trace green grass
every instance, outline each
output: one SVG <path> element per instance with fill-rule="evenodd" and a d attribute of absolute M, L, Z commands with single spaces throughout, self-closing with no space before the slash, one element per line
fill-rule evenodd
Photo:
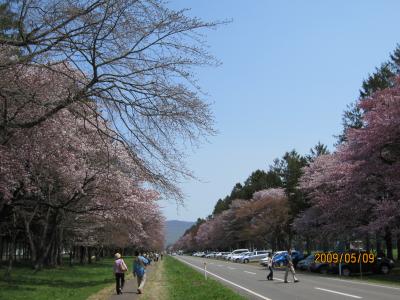
<path fill-rule="evenodd" d="M 24 300 L 28 299 L 33 300 L 72 300 L 70 299 L 78 300 L 85 299 L 90 295 L 113 283 L 114 279 L 112 271 L 113 259 L 105 259 L 90 265 L 78 266 L 78 265 L 71 267 L 67 266 L 50 269 L 45 269 L 35 274 L 29 267 L 17 267 L 13 269 L 11 281 L 5 281 L 4 278 L 5 269 L 0 269 L 0 299 L 15 300 Z"/>
<path fill-rule="evenodd" d="M 205 281 L 204 275 L 175 259 L 168 256 L 165 259 L 165 271 L 166 283 L 170 300 L 184 300 L 188 299 L 195 300 L 203 300 L 205 299 L 210 300 L 214 299 L 223 300 L 243 300 L 245 298 L 237 294 L 233 291 L 214 280 L 209 277 Z"/>

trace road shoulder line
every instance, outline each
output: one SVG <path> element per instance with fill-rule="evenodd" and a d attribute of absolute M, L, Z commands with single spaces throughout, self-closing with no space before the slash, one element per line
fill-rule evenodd
<path fill-rule="evenodd" d="M 273 300 L 251 290 L 237 284 L 222 277 L 211 272 L 207 270 L 206 272 L 211 275 L 234 286 L 239 288 L 245 291 L 262 299 L 267 300 Z M 189 265 L 204 272 L 204 269 L 195 265 L 192 264 L 184 260 L 185 259 L 176 258 L 176 259 Z"/>
<path fill-rule="evenodd" d="M 360 296 L 358 296 L 346 293 L 336 291 L 322 288 L 316 287 L 313 288 L 315 289 L 328 292 L 341 295 L 349 297 L 358 299 L 362 299 L 362 297 Z"/>

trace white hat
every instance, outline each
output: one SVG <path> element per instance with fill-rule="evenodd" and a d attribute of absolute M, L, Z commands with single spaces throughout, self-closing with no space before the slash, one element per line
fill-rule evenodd
<path fill-rule="evenodd" d="M 115 254 L 115 258 L 119 259 L 120 257 L 121 259 L 121 254 L 117 253 Z"/>

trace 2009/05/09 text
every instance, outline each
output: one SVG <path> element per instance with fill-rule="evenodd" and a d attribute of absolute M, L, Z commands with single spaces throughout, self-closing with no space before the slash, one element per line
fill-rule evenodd
<path fill-rule="evenodd" d="M 344 252 L 340 253 L 336 252 L 319 252 L 314 255 L 314 262 L 319 263 L 344 263 L 348 264 L 353 263 L 371 263 L 371 264 L 375 262 L 375 256 L 373 253 L 365 252 Z"/>

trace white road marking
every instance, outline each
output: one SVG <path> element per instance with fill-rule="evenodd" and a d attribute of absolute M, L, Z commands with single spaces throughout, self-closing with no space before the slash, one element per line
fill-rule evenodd
<path fill-rule="evenodd" d="M 251 274 L 256 275 L 256 273 L 247 271 L 245 271 L 243 272 Z"/>
<path fill-rule="evenodd" d="M 274 278 L 274 280 L 283 281 L 285 280 L 278 278 Z"/>
<path fill-rule="evenodd" d="M 362 297 L 358 296 L 345 293 L 340 292 L 327 289 L 316 287 L 314 287 L 315 289 L 324 291 L 333 293 L 349 297 L 353 298 L 362 299 Z"/>
<path fill-rule="evenodd" d="M 228 269 L 233 270 L 235 270 L 237 268 L 229 267 L 228 268 Z"/>
<path fill-rule="evenodd" d="M 394 287 L 383 285 L 374 284 L 362 282 L 355 280 L 338 279 L 334 278 L 324 278 L 330 280 L 345 282 L 348 283 L 355 283 L 365 285 L 377 287 L 392 289 L 396 290 L 400 290 L 400 288 Z"/>
<path fill-rule="evenodd" d="M 205 271 L 209 274 L 232 285 L 237 287 L 245 291 L 262 299 L 267 300 L 273 300 L 269 298 L 268 298 L 253 291 L 237 284 L 226 279 L 220 276 L 215 274 L 208 271 Z M 190 263 L 182 259 L 178 258 L 177 258 L 178 260 L 187 264 L 202 271 L 204 271 L 204 269 Z"/>
<path fill-rule="evenodd" d="M 214 263 L 209 263 L 210 265 L 214 265 Z"/>
<path fill-rule="evenodd" d="M 219 267 L 224 267 L 221 265 L 216 265 Z"/>

